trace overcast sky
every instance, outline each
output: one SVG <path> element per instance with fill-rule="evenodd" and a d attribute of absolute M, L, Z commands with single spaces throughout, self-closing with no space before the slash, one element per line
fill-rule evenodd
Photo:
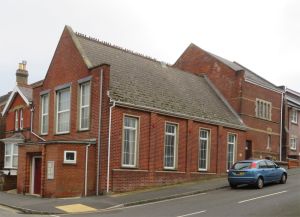
<path fill-rule="evenodd" d="M 300 92 L 300 0 L 194 0 L 169 0 L 151 0 L 147 1 L 139 0 L 47 0 L 28 0 L 24 1 L 16 0 L 1 1 L 0 12 L 0 73 L 1 77 L 0 86 L 0 96 L 13 89 L 15 85 L 15 73 L 19 62 L 26 59 L 30 83 L 43 79 L 47 71 L 60 36 L 65 25 L 71 26 L 73 30 L 152 57 L 165 62 L 173 64 L 191 42 L 206 50 L 229 60 L 238 62 L 276 85 L 283 85 Z"/>

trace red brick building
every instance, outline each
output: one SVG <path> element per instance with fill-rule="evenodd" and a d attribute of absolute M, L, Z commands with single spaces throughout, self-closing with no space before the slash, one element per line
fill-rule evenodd
<path fill-rule="evenodd" d="M 288 161 L 289 161 L 290 166 L 300 166 L 300 128 L 299 121 L 300 115 L 299 117 L 300 105 L 300 93 L 297 92 L 293 90 L 284 87 L 285 91 L 284 103 L 283 128 L 283 160 Z"/>
<path fill-rule="evenodd" d="M 205 74 L 212 82 L 227 100 L 237 113 L 249 129 L 246 134 L 246 141 L 243 145 L 246 158 L 262 158 L 269 157 L 277 160 L 281 160 L 281 123 L 282 111 L 283 91 L 268 81 L 238 63 L 229 61 L 223 58 L 203 50 L 192 43 L 184 52 L 176 62 L 174 66 L 180 69 L 197 74 Z"/>
<path fill-rule="evenodd" d="M 24 126 L 28 126 L 28 115 L 33 119 L 29 135 L 24 135 L 24 142 L 18 142 L 18 174 L 17 189 L 19 193 L 39 194 L 46 197 L 82 196 L 111 191 L 125 191 L 145 187 L 186 181 L 223 173 L 234 161 L 245 158 L 244 148 L 246 127 L 234 110 L 205 75 L 195 75 L 135 53 L 73 32 L 70 27 L 65 27 L 44 80 L 32 87 L 32 100 L 29 107 L 19 91 L 14 91 L 14 97 L 7 106 L 7 127 L 15 134 L 14 127 L 16 122 L 13 118 L 17 108 L 24 108 Z M 25 111 L 28 107 L 31 112 L 25 116 Z"/>

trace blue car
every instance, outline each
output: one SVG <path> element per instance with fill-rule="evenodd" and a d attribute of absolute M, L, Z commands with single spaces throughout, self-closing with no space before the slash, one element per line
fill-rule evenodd
<path fill-rule="evenodd" d="M 228 181 L 231 187 L 231 188 L 235 188 L 239 185 L 244 184 L 254 185 L 259 189 L 263 188 L 264 184 L 269 183 L 275 182 L 285 184 L 287 180 L 287 171 L 283 168 L 280 167 L 272 161 L 263 159 L 264 160 L 245 160 L 236 162 L 228 171 Z"/>

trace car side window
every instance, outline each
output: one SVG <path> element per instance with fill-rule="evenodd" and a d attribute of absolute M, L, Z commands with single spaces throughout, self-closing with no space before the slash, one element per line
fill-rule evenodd
<path fill-rule="evenodd" d="M 267 167 L 270 168 L 275 168 L 275 164 L 274 163 L 270 161 L 266 161 Z"/>
<path fill-rule="evenodd" d="M 258 163 L 258 168 L 260 169 L 267 168 L 266 162 L 265 161 L 261 161 L 259 162 Z"/>

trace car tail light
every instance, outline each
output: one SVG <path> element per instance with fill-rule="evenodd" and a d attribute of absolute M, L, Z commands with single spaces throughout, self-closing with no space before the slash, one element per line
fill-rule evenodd
<path fill-rule="evenodd" d="M 256 162 L 252 162 L 250 166 L 251 169 L 255 169 L 256 167 Z"/>

